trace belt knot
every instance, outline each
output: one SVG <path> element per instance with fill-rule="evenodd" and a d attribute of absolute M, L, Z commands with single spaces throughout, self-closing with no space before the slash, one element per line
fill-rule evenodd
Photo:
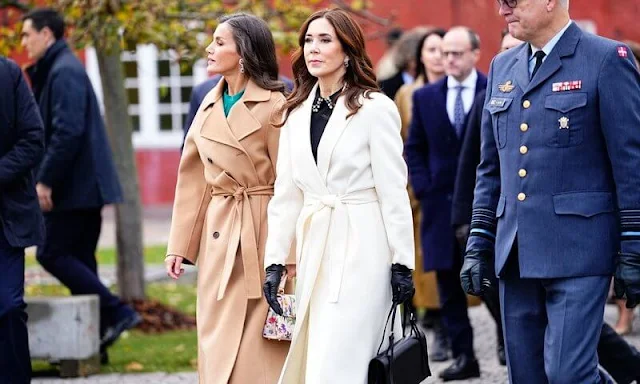
<path fill-rule="evenodd" d="M 240 187 L 238 187 L 233 194 L 233 197 L 238 201 L 242 200 L 244 197 L 246 190 L 246 188 L 242 186 Z"/>
<path fill-rule="evenodd" d="M 331 195 L 323 195 L 320 200 L 322 204 L 328 207 L 335 208 L 336 204 L 338 203 L 339 199 L 337 195 L 329 194 Z"/>

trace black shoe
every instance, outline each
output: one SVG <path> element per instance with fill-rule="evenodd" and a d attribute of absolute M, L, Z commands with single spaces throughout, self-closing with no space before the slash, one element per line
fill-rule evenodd
<path fill-rule="evenodd" d="M 138 313 L 134 312 L 132 314 L 120 320 L 112 326 L 107 329 L 101 341 L 100 348 L 105 350 L 113 344 L 120 336 L 123 332 L 127 330 L 135 327 L 142 322 L 142 317 Z"/>
<path fill-rule="evenodd" d="M 432 346 L 429 351 L 429 356 L 432 361 L 437 362 L 441 362 L 449 360 L 449 352 L 450 348 L 449 341 L 447 336 L 446 331 L 439 317 L 433 324 L 434 336 L 434 341 Z"/>
<path fill-rule="evenodd" d="M 109 356 L 107 351 L 106 348 L 101 348 L 100 351 L 100 364 L 103 365 L 108 365 L 109 363 Z"/>
<path fill-rule="evenodd" d="M 500 365 L 505 366 L 506 366 L 506 356 L 504 344 L 499 342 L 497 346 L 497 355 Z"/>
<path fill-rule="evenodd" d="M 480 369 L 477 360 L 473 357 L 465 355 L 459 355 L 456 359 L 453 364 L 440 373 L 439 376 L 443 381 L 462 380 L 473 378 L 480 377 Z"/>

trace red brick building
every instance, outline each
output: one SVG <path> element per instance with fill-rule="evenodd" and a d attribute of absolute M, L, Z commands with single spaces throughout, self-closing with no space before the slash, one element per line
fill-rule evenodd
<path fill-rule="evenodd" d="M 185 70 L 171 60 L 170 53 L 158 51 L 154 46 L 140 46 L 137 51 L 123 54 L 126 76 L 126 86 L 131 104 L 129 110 L 135 131 L 133 137 L 136 154 L 143 203 L 147 205 L 170 204 L 173 199 L 182 134 L 181 125 L 188 108 L 189 95 L 193 86 L 206 78 L 204 63 L 198 63 L 192 68 Z M 369 0 L 373 5 L 371 12 L 377 16 L 394 18 L 394 25 L 406 29 L 421 25 L 448 27 L 455 25 L 466 25 L 476 30 L 482 38 L 481 70 L 486 71 L 490 61 L 499 46 L 500 32 L 505 26 L 497 11 L 497 1 L 490 0 Z M 640 17 L 640 0 L 613 1 L 609 0 L 572 0 L 570 4 L 572 18 L 589 31 L 615 39 L 640 41 L 640 32 L 637 22 Z M 363 22 L 369 38 L 368 49 L 374 62 L 378 60 L 384 51 L 383 30 L 369 22 Z M 85 52 L 87 67 L 100 98 L 101 90 L 94 53 L 90 49 Z M 282 60 L 282 73 L 290 73 L 288 60 Z M 20 62 L 24 58 L 16 57 Z"/>

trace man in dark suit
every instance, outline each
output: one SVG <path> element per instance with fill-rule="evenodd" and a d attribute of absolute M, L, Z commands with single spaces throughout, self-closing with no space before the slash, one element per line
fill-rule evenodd
<path fill-rule="evenodd" d="M 44 232 L 42 218 L 35 189 L 35 184 L 32 170 L 41 160 L 44 150 L 44 130 L 37 106 L 19 67 L 13 62 L 0 56 L 0 138 L 0 221 L 0 383 L 28 384 L 31 378 L 31 366 L 28 341 L 26 306 L 23 299 L 25 266 L 24 261 L 24 249 L 29 246 L 41 244 Z"/>
<path fill-rule="evenodd" d="M 486 77 L 474 69 L 479 57 L 480 43 L 476 33 L 465 27 L 451 28 L 443 40 L 442 49 L 447 77 L 440 81 L 421 88 L 414 93 L 412 120 L 405 149 L 411 185 L 421 205 L 423 219 L 421 233 L 425 270 L 436 270 L 443 321 L 451 342 L 454 363 L 439 375 L 444 380 L 461 380 L 481 375 L 473 348 L 473 334 L 467 312 L 467 299 L 460 286 L 459 273 L 461 267 L 462 249 L 458 246 L 451 223 L 451 204 L 459 153 L 468 113 L 477 94 L 486 87 Z"/>
<path fill-rule="evenodd" d="M 100 296 L 102 345 L 103 350 L 114 342 L 123 331 L 138 324 L 142 319 L 131 307 L 123 303 L 102 284 L 98 276 L 95 252 L 101 228 L 101 210 L 104 205 L 122 201 L 122 195 L 100 111 L 98 102 L 84 67 L 70 49 L 64 39 L 64 21 L 56 11 L 49 9 L 36 9 L 23 16 L 22 44 L 35 64 L 27 69 L 40 110 L 45 129 L 45 153 L 36 175 L 36 188 L 41 209 L 45 214 L 46 240 L 37 252 L 37 259 L 44 268 L 69 288 L 72 294 L 96 294 Z"/>
<path fill-rule="evenodd" d="M 640 78 L 627 45 L 582 32 L 570 19 L 567 0 L 531 1 L 500 0 L 500 12 L 509 24 L 509 33 L 527 43 L 496 56 L 491 66 L 481 128 L 481 160 L 478 166 L 470 233 L 461 279 L 466 292 L 478 295 L 495 288 L 490 275 L 498 275 L 509 375 L 511 383 L 591 383 L 608 382 L 598 371 L 597 345 L 602 328 L 603 312 L 612 272 L 616 271 L 615 284 L 617 296 L 627 295 L 627 305 L 632 306 L 640 302 L 640 191 L 640 130 Z M 495 265 L 490 265 L 495 249 Z"/>

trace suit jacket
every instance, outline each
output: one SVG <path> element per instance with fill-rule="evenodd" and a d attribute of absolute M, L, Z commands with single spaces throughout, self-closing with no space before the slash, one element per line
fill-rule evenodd
<path fill-rule="evenodd" d="M 69 48 L 64 40 L 57 40 L 36 64 L 27 69 L 45 126 L 45 154 L 37 173 L 36 180 L 52 188 L 53 210 L 58 211 L 100 207 L 106 204 L 122 202 L 122 192 L 113 161 L 111 150 L 97 99 L 83 64 L 78 59 Z"/>
<path fill-rule="evenodd" d="M 393 100 L 395 99 L 396 94 L 401 87 L 405 84 L 403 76 L 401 71 L 400 71 L 392 77 L 388 79 L 383 80 L 379 82 L 380 87 L 383 93 Z"/>
<path fill-rule="evenodd" d="M 0 225 L 10 245 L 21 248 L 40 244 L 44 235 L 42 216 L 35 189 L 33 170 L 40 161 L 44 152 L 44 128 L 36 103 L 19 67 L 13 61 L 0 57 L 0 128 L 0 197 Z"/>
<path fill-rule="evenodd" d="M 477 174 L 471 235 L 467 248 L 483 248 L 495 232 L 496 273 L 500 274 L 517 235 L 518 257 L 521 278 L 556 278 L 611 274 L 614 267 L 614 256 L 617 251 L 640 253 L 640 243 L 635 236 L 638 231 L 636 216 L 640 205 L 640 75 L 636 69 L 630 49 L 621 43 L 584 32 L 574 22 L 565 32 L 531 81 L 528 70 L 529 48 L 526 44 L 498 55 L 492 62 L 482 120 L 482 139 L 481 160 Z M 620 241 L 621 231 L 629 235 L 626 241 Z"/>
<path fill-rule="evenodd" d="M 458 158 L 462 141 L 458 137 L 449 119 L 446 108 L 447 86 L 447 76 L 439 81 L 428 85 L 414 92 L 412 119 L 409 131 L 409 137 L 405 145 L 405 153 L 409 169 L 409 178 L 416 197 L 420 200 L 422 212 L 421 235 L 425 270 L 447 270 L 452 268 L 454 264 L 455 237 L 451 223 L 451 208 Z M 486 87 L 486 77 L 479 72 L 476 84 L 476 95 Z"/>
<path fill-rule="evenodd" d="M 472 108 L 469 113 L 460 153 L 459 162 L 456 175 L 452 206 L 452 224 L 454 227 L 465 224 L 470 224 L 471 220 L 473 203 L 473 197 L 476 178 L 476 170 L 480 160 L 481 132 L 481 122 L 486 93 L 486 88 L 476 95 Z"/>

